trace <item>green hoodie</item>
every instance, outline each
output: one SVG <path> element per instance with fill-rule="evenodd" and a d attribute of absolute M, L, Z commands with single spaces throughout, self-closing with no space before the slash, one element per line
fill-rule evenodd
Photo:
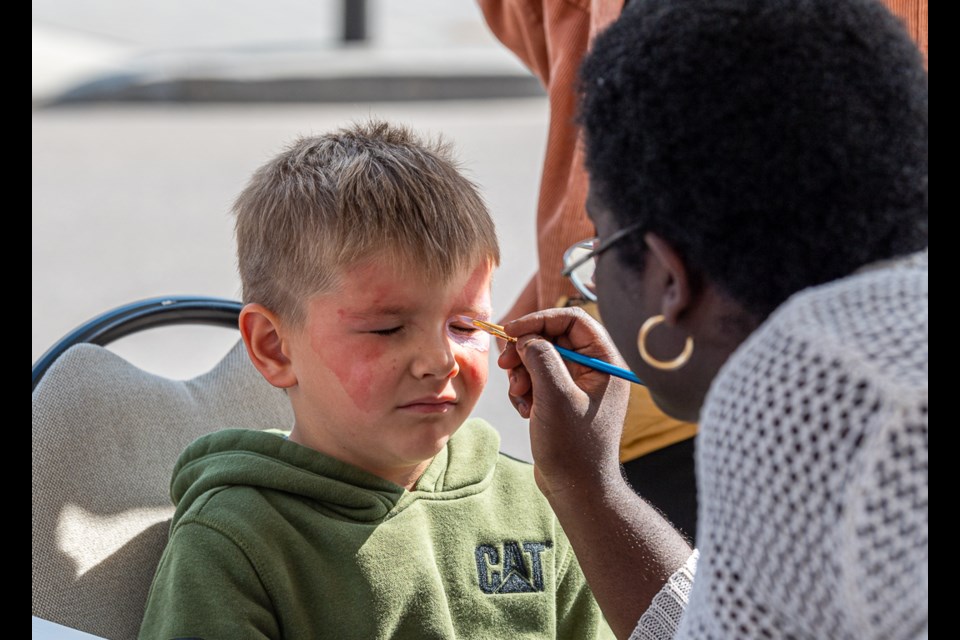
<path fill-rule="evenodd" d="M 468 420 L 432 462 L 412 491 L 269 432 L 233 429 L 202 436 L 185 450 L 175 467 L 170 491 L 176 508 L 169 539 L 150 592 L 140 638 L 250 638 L 423 639 L 612 638 L 582 574 L 573 551 L 547 503 L 535 485 L 531 465 L 499 453 L 499 434 L 484 421 Z"/>

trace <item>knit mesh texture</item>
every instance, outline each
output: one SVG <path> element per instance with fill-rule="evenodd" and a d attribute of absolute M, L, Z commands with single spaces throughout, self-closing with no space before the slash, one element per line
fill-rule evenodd
<path fill-rule="evenodd" d="M 687 604 L 682 594 L 671 596 L 684 613 L 649 630 L 639 624 L 633 638 L 788 638 L 889 639 L 918 637 L 927 622 L 928 582 L 928 298 L 927 253 L 796 294 L 738 349 L 719 372 L 702 411 L 697 456 L 699 503 L 696 577 Z M 677 592 L 669 584 L 660 595 Z"/>

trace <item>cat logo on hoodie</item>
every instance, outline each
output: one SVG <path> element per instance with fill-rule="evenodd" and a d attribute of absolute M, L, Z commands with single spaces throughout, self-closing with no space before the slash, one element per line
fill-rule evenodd
<path fill-rule="evenodd" d="M 544 584 L 541 554 L 553 546 L 552 541 L 532 542 L 503 541 L 502 550 L 492 545 L 479 545 L 475 552 L 480 591 L 489 594 L 544 592 Z"/>

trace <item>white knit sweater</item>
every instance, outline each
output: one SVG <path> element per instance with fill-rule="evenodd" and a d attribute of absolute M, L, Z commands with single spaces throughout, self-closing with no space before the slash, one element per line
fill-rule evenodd
<path fill-rule="evenodd" d="M 697 449 L 699 503 L 697 553 L 670 580 L 638 623 L 631 638 L 736 639 L 766 638 L 831 639 L 915 638 L 925 635 L 928 610 L 928 272 L 926 251 L 906 259 L 869 268 L 842 280 L 800 292 L 785 303 L 730 357 L 713 383 L 702 411 Z"/>

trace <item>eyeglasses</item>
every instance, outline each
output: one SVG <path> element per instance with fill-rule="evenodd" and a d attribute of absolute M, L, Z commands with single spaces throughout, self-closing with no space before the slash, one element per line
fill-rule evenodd
<path fill-rule="evenodd" d="M 596 266 L 596 258 L 622 238 L 640 228 L 641 224 L 639 222 L 619 230 L 611 235 L 602 242 L 596 237 L 578 242 L 566 250 L 563 256 L 564 267 L 560 274 L 569 278 L 575 287 L 587 300 L 596 302 L 597 298 L 594 277 Z"/>

